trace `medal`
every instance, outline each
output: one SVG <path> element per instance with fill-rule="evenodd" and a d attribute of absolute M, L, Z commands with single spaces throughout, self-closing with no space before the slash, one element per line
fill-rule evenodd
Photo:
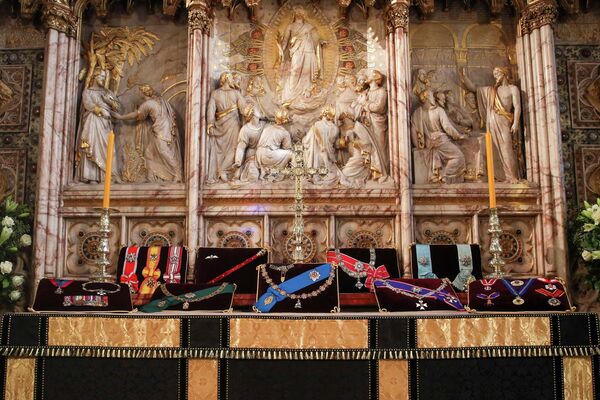
<path fill-rule="evenodd" d="M 492 286 L 496 283 L 497 279 L 483 279 L 482 278 L 481 283 L 484 287 L 484 290 L 489 291 L 493 290 L 492 289 Z"/>
<path fill-rule="evenodd" d="M 547 284 L 545 288 L 535 289 L 536 292 L 548 297 L 548 304 L 551 306 L 556 307 L 561 305 L 561 301 L 558 298 L 564 294 L 564 290 L 559 290 L 555 285 Z"/>
<path fill-rule="evenodd" d="M 523 298 L 526 293 L 535 280 L 533 279 L 528 279 L 526 283 L 522 280 L 509 281 L 503 278 L 502 281 L 511 294 L 512 294 L 516 297 L 512 301 L 513 304 L 519 306 L 523 305 L 526 302 Z M 522 287 L 518 292 L 517 293 L 515 287 Z M 517 284 L 513 284 L 514 281 Z"/>
<path fill-rule="evenodd" d="M 74 280 L 60 279 L 50 279 L 50 281 L 56 288 L 57 289 L 53 292 L 56 294 L 61 294 L 64 292 L 63 288 L 65 288 L 74 282 L 72 281 Z"/>
<path fill-rule="evenodd" d="M 478 294 L 477 295 L 476 297 L 480 299 L 486 300 L 486 302 L 485 306 L 492 306 L 493 304 L 492 300 L 500 296 L 501 295 L 497 292 L 493 292 L 492 294 L 486 295 L 482 293 Z"/>

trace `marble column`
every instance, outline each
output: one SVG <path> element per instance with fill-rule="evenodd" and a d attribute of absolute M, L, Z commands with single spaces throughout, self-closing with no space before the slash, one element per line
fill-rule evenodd
<path fill-rule="evenodd" d="M 188 97 L 186 122 L 186 188 L 187 196 L 186 243 L 189 253 L 189 261 L 188 278 L 192 278 L 194 274 L 195 258 L 196 249 L 199 244 L 199 232 L 200 228 L 199 219 L 201 186 L 202 184 L 200 171 L 204 169 L 204 160 L 202 156 L 205 146 L 206 117 L 205 119 L 206 104 L 208 100 L 209 82 L 208 60 L 209 56 L 209 37 L 212 24 L 212 11 L 208 2 L 204 0 L 189 0 L 187 4 L 189 28 L 188 57 L 187 75 L 188 79 L 187 93 Z"/>
<path fill-rule="evenodd" d="M 409 246 L 414 240 L 412 192 L 412 174 L 411 151 L 409 128 L 410 60 L 410 51 L 408 31 L 410 2 L 406 0 L 392 0 L 386 9 L 384 15 L 387 33 L 387 43 L 388 84 L 390 112 L 390 140 L 392 175 L 399 191 L 400 244 L 401 263 L 404 277 L 411 277 Z"/>
<path fill-rule="evenodd" d="M 79 55 L 77 45 L 77 19 L 68 5 L 57 2 L 48 2 L 44 4 L 43 16 L 44 22 L 48 30 L 46 45 L 42 116 L 42 124 L 39 142 L 38 173 L 35 225 L 35 275 L 36 281 L 44 275 L 56 275 L 59 262 L 60 232 L 58 211 L 60 204 L 60 190 L 69 166 L 64 164 L 68 158 L 68 137 L 73 124 L 72 118 L 75 102 L 76 68 Z"/>
<path fill-rule="evenodd" d="M 519 35 L 517 49 L 522 51 L 522 57 L 518 57 L 520 72 L 524 74 L 522 86 L 529 116 L 526 122 L 528 132 L 526 139 L 530 142 L 528 148 L 534 166 L 536 159 L 538 167 L 528 168 L 528 178 L 540 186 L 540 203 L 542 211 L 538 225 L 541 236 L 538 240 L 538 273 L 567 276 L 567 247 L 565 231 L 565 206 L 561 142 L 561 134 L 559 116 L 556 65 L 554 54 L 554 40 L 552 24 L 558 15 L 558 7 L 554 0 L 530 0 L 521 13 L 519 24 Z"/>

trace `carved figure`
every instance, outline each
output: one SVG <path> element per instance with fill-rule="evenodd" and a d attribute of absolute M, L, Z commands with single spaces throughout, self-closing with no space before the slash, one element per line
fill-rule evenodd
<path fill-rule="evenodd" d="M 383 86 L 383 82 L 384 78 L 380 71 L 373 70 L 368 81 L 369 88 L 365 96 L 358 96 L 355 106 L 355 113 L 357 121 L 354 127 L 354 131 L 365 129 L 372 141 L 373 150 L 376 154 L 380 165 L 370 167 L 377 168 L 378 180 L 384 180 L 388 175 L 389 162 L 388 155 L 387 122 L 387 91 Z"/>
<path fill-rule="evenodd" d="M 339 125 L 340 133 L 340 139 L 336 145 L 338 149 L 336 156 L 338 165 L 343 165 L 348 161 L 349 155 L 347 145 L 351 131 L 354 126 L 354 110 L 351 104 L 356 100 L 357 96 L 356 85 L 357 87 L 357 79 L 355 75 L 346 75 L 344 76 L 339 76 L 338 85 L 338 91 L 336 100 L 335 123 Z"/>
<path fill-rule="evenodd" d="M 138 128 L 145 143 L 143 151 L 148 182 L 182 182 L 182 170 L 183 170 L 179 136 L 175 114 L 170 104 L 149 85 L 141 85 L 139 88 L 145 99 L 136 111 L 123 115 L 113 113 L 114 118 L 121 120 L 131 120 L 136 119 L 138 123 Z"/>
<path fill-rule="evenodd" d="M 496 178 L 500 181 L 506 181 L 512 183 L 519 182 L 519 172 L 517 152 L 519 152 L 515 136 L 519 134 L 519 125 L 521 113 L 520 95 L 518 87 L 510 83 L 508 77 L 508 69 L 504 67 L 494 67 L 493 74 L 496 83 L 492 86 L 476 87 L 470 79 L 461 70 L 461 81 L 468 90 L 477 93 L 478 106 L 481 118 L 485 120 L 487 131 L 491 132 L 495 151 L 494 158 L 498 162 L 501 174 Z"/>
<path fill-rule="evenodd" d="M 207 107 L 207 133 L 208 137 L 207 176 L 207 183 L 212 184 L 219 180 L 228 181 L 231 177 L 238 137 L 241 126 L 240 117 L 241 111 L 245 109 L 246 102 L 236 85 L 232 74 L 228 72 L 223 72 L 219 80 L 220 87 L 212 92 Z"/>
<path fill-rule="evenodd" d="M 455 126 L 462 130 L 466 132 L 471 132 L 477 130 L 478 127 L 475 124 L 469 112 L 462 107 L 457 103 L 455 95 L 453 91 L 449 90 L 444 92 L 444 107 L 446 111 L 448 116 Z"/>
<path fill-rule="evenodd" d="M 285 30 L 279 43 L 280 47 L 280 52 L 279 63 L 284 61 L 286 52 L 289 52 L 289 73 L 283 85 L 282 102 L 285 103 L 292 102 L 301 96 L 309 97 L 316 84 L 322 76 L 323 66 L 323 60 L 322 47 L 326 43 L 321 40 L 315 27 L 306 21 L 306 10 L 301 6 L 295 6 L 293 9 L 293 21 Z"/>
<path fill-rule="evenodd" d="M 340 171 L 335 162 L 336 158 L 335 145 L 339 136 L 339 129 L 334 122 L 335 114 L 335 109 L 331 106 L 325 106 L 321 113 L 321 120 L 315 122 L 302 141 L 304 149 L 305 161 L 305 167 L 317 169 L 324 167 L 328 170 L 326 176 L 313 175 L 310 179 L 313 183 L 328 184 L 333 184 L 339 179 Z"/>
<path fill-rule="evenodd" d="M 418 69 L 414 80 L 412 86 L 413 90 L 413 94 L 418 97 L 419 97 L 422 92 L 428 89 L 431 89 L 431 79 L 436 70 L 427 71 L 423 69 Z"/>
<path fill-rule="evenodd" d="M 437 107 L 432 90 L 424 90 L 419 97 L 421 106 L 415 110 L 411 117 L 411 137 L 413 145 L 416 149 L 426 150 L 425 163 L 428 167 L 428 180 L 432 182 L 459 183 L 464 181 L 465 165 L 465 157 L 459 148 L 450 139 L 458 140 L 466 138 L 466 135 L 461 134 L 452 124 L 443 108 Z"/>
<path fill-rule="evenodd" d="M 107 157 L 108 133 L 114 129 L 111 118 L 111 111 L 117 110 L 119 104 L 113 93 L 104 88 L 106 76 L 104 70 L 99 70 L 91 85 L 83 89 L 80 122 L 78 133 L 77 176 L 79 181 L 86 183 L 99 183 L 104 180 L 105 164 Z M 113 169 L 113 178 L 118 181 L 115 167 Z"/>
<path fill-rule="evenodd" d="M 238 143 L 235 154 L 235 161 L 233 165 L 237 169 L 236 176 L 238 182 L 255 182 L 259 180 L 260 176 L 260 171 L 256 159 L 256 155 L 258 142 L 265 126 L 264 122 L 260 121 L 260 115 L 258 111 L 252 104 L 248 104 L 244 111 L 244 117 L 245 123 L 239 133 Z"/>
<path fill-rule="evenodd" d="M 282 126 L 289 122 L 288 114 L 283 108 L 277 111 L 275 118 L 275 125 L 267 125 L 264 129 L 258 142 L 256 154 L 256 160 L 260 170 L 260 178 L 262 179 L 270 175 L 270 169 L 284 168 L 291 160 L 293 153 L 291 149 L 292 145 L 292 141 L 290 133 Z"/>

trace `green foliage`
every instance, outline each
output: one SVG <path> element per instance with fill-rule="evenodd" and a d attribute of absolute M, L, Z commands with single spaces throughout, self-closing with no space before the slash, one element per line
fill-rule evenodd
<path fill-rule="evenodd" d="M 21 298 L 23 294 L 23 278 L 13 272 L 20 251 L 24 251 L 31 246 L 31 224 L 32 218 L 30 208 L 26 205 L 17 203 L 8 196 L 0 205 L 0 301 L 9 302 L 15 302 Z"/>
<path fill-rule="evenodd" d="M 600 197 L 594 204 L 584 203 L 584 208 L 577 217 L 574 224 L 574 229 L 571 241 L 577 252 L 578 256 L 582 258 L 588 270 L 586 281 L 596 290 L 600 291 Z"/>

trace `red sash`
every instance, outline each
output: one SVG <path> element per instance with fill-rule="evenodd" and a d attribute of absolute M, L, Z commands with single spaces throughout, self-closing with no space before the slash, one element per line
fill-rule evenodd
<path fill-rule="evenodd" d="M 126 248 L 126 252 L 123 271 L 120 277 L 120 283 L 126 283 L 129 287 L 131 293 L 137 293 L 139 289 L 139 282 L 136 273 L 138 262 L 139 246 L 130 246 Z"/>
<path fill-rule="evenodd" d="M 168 265 L 166 273 L 163 276 L 165 283 L 172 284 L 181 282 L 181 274 L 182 248 L 181 246 L 172 246 L 169 248 L 168 261 Z"/>
<path fill-rule="evenodd" d="M 260 257 L 266 253 L 266 249 L 261 249 L 259 252 L 238 264 L 221 274 L 207 282 L 207 284 L 213 284 L 218 282 L 255 260 Z"/>
<path fill-rule="evenodd" d="M 356 259 L 343 253 L 339 252 L 340 259 L 349 270 L 356 273 L 361 273 L 356 268 L 358 263 L 362 264 L 363 270 L 366 274 L 365 285 L 369 290 L 373 290 L 375 280 L 381 280 L 391 277 L 384 265 L 375 268 L 368 263 Z M 327 263 L 337 263 L 339 262 L 335 251 L 327 251 Z"/>

